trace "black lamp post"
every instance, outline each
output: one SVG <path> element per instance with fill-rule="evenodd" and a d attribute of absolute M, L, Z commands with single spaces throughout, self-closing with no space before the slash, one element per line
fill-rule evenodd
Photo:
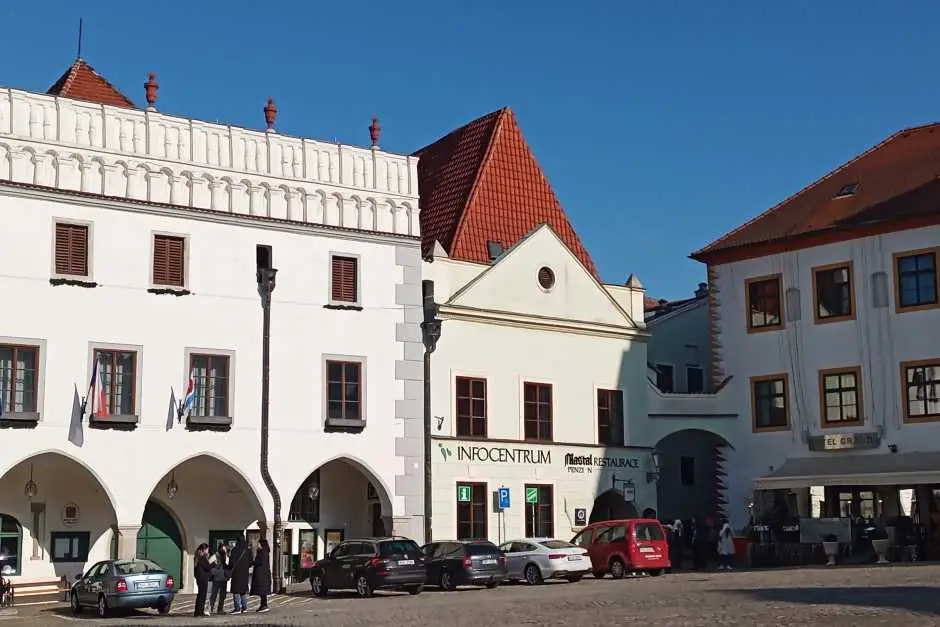
<path fill-rule="evenodd" d="M 424 372 L 424 519 L 425 544 L 432 541 L 432 506 L 431 427 L 432 423 L 431 406 L 431 355 L 435 350 L 441 335 L 442 323 L 437 317 L 439 307 L 434 300 L 434 284 L 432 280 L 422 280 L 422 286 L 424 319 L 421 325 L 423 345 L 425 349 L 423 358 Z"/>
<path fill-rule="evenodd" d="M 262 343 L 261 418 L 261 475 L 272 497 L 274 509 L 273 522 L 272 572 L 273 590 L 280 594 L 286 592 L 283 583 L 281 545 L 283 532 L 281 518 L 281 501 L 279 493 L 269 471 L 269 393 L 271 297 L 275 288 L 277 269 L 273 268 L 273 255 L 271 245 L 258 245 L 256 251 L 256 276 L 263 314 Z"/>

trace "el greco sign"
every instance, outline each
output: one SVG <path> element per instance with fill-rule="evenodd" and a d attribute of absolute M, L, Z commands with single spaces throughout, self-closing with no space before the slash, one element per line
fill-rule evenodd
<path fill-rule="evenodd" d="M 876 432 L 867 432 L 863 433 L 835 433 L 809 437 L 809 449 L 815 451 L 825 451 L 856 450 L 877 448 L 880 444 L 880 435 Z"/>

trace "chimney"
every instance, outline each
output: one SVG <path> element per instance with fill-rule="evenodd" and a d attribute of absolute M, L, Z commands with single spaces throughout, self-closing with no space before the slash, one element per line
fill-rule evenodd
<path fill-rule="evenodd" d="M 705 297 L 709 294 L 709 289 L 707 283 L 700 282 L 697 288 L 694 293 L 696 299 L 700 299 Z"/>

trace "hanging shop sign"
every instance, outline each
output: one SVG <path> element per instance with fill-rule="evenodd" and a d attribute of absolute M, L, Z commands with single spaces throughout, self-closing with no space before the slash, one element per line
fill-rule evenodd
<path fill-rule="evenodd" d="M 880 436 L 878 432 L 865 432 L 861 433 L 837 433 L 825 434 L 817 436 L 810 436 L 809 441 L 809 446 L 810 450 L 819 451 L 859 450 L 877 448 L 880 444 Z"/>

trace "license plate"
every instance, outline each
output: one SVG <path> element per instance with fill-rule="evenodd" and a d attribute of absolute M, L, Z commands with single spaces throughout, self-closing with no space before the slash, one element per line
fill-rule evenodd
<path fill-rule="evenodd" d="M 141 582 L 136 584 L 136 589 L 153 589 L 159 587 L 159 582 L 151 581 L 146 582 Z"/>
<path fill-rule="evenodd" d="M 487 565 L 492 565 L 497 563 L 497 559 L 484 559 L 483 561 L 482 559 L 482 564 Z"/>
<path fill-rule="evenodd" d="M 655 549 L 651 547 L 642 547 L 638 550 L 642 553 L 651 553 L 655 552 Z"/>
<path fill-rule="evenodd" d="M 570 561 L 577 561 L 581 559 L 581 557 L 576 555 L 572 555 L 567 558 L 569 562 Z"/>
<path fill-rule="evenodd" d="M 416 561 L 412 560 L 399 560 L 397 564 L 403 566 L 408 565 L 414 565 Z"/>

